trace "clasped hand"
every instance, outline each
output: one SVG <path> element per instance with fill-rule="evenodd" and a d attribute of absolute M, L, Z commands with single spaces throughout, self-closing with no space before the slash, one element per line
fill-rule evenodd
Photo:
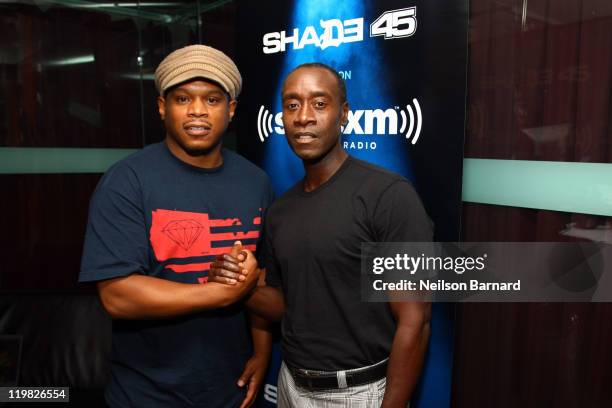
<path fill-rule="evenodd" d="M 257 268 L 257 262 L 253 253 L 249 250 L 243 248 L 241 242 L 237 241 L 232 248 L 230 253 L 218 255 L 211 265 L 208 278 L 208 282 L 214 282 L 229 285 L 246 285 L 250 291 L 257 283 L 257 279 L 261 271 Z"/>

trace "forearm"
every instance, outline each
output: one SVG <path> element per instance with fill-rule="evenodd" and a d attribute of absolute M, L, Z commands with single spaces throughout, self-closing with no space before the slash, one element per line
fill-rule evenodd
<path fill-rule="evenodd" d="M 246 301 L 246 305 L 250 311 L 260 316 L 269 321 L 276 322 L 281 320 L 284 313 L 284 299 L 283 294 L 280 288 L 269 286 L 257 286 Z"/>
<path fill-rule="evenodd" d="M 393 407 L 405 407 L 412 396 L 421 372 L 428 344 L 430 333 L 430 323 L 428 314 L 424 314 L 421 318 L 406 322 L 399 321 L 393 341 L 387 372 L 386 389 L 382 407 L 388 408 Z"/>
<path fill-rule="evenodd" d="M 228 286 L 214 283 L 203 284 L 192 284 L 180 283 L 148 276 L 138 275 L 131 275 L 126 277 L 117 278 L 99 282 L 98 289 L 103 306 L 112 317 L 123 319 L 147 319 L 164 318 L 182 315 L 199 311 L 227 306 L 234 300 L 231 290 Z"/>
<path fill-rule="evenodd" d="M 250 313 L 251 331 L 253 344 L 254 354 L 262 357 L 268 360 L 270 356 L 272 343 L 272 335 L 269 322 L 260 316 Z"/>

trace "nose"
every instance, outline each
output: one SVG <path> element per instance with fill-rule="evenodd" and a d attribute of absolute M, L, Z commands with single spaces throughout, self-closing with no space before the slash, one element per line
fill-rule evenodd
<path fill-rule="evenodd" d="M 208 117 L 208 108 L 204 100 L 200 98 L 194 98 L 189 105 L 188 110 L 188 115 L 194 117 Z"/>
<path fill-rule="evenodd" d="M 314 111 L 309 104 L 302 104 L 299 109 L 295 117 L 294 122 L 297 125 L 306 127 L 305 126 L 316 123 L 316 120 L 314 115 Z"/>

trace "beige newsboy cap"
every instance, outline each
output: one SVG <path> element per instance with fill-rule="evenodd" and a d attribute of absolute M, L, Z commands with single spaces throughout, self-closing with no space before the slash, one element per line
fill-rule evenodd
<path fill-rule="evenodd" d="M 163 96 L 164 92 L 171 87 L 194 78 L 203 78 L 211 80 L 217 83 L 230 95 L 231 99 L 236 99 L 241 90 L 242 80 L 239 70 L 231 59 L 221 51 L 205 45 L 191 45 L 175 50 L 163 59 L 155 71 L 155 83 L 159 94 Z"/>

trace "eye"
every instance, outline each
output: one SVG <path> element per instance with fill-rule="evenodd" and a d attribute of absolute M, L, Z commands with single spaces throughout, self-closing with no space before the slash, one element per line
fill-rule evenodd
<path fill-rule="evenodd" d="M 299 108 L 299 105 L 297 103 L 293 102 L 289 102 L 285 104 L 285 107 L 289 110 L 295 110 Z"/>
<path fill-rule="evenodd" d="M 189 102 L 189 98 L 186 96 L 182 95 L 178 95 L 176 98 L 177 103 L 182 104 L 188 103 Z"/>
<path fill-rule="evenodd" d="M 322 101 L 315 101 L 314 105 L 316 109 L 323 109 L 327 106 L 326 102 Z"/>
<path fill-rule="evenodd" d="M 220 100 L 221 99 L 215 96 L 209 96 L 207 99 L 208 104 L 212 105 L 217 104 Z"/>

